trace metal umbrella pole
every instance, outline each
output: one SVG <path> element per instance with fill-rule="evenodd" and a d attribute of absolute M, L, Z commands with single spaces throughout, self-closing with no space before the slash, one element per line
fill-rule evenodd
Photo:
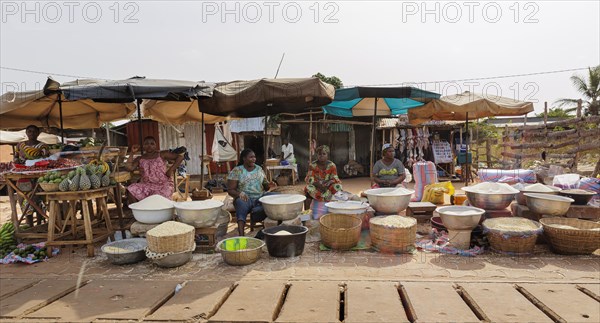
<path fill-rule="evenodd" d="M 375 98 L 374 109 L 373 120 L 372 120 L 371 141 L 371 146 L 370 153 L 371 151 L 370 164 L 370 176 L 371 180 L 373 180 L 372 176 L 374 163 L 374 152 L 375 142 L 376 138 L 375 137 L 376 121 L 378 98 Z"/>
<path fill-rule="evenodd" d="M 58 95 L 59 113 L 60 117 L 61 137 L 61 141 L 64 145 L 65 144 L 64 139 L 64 135 L 65 135 L 64 131 L 63 122 L 63 116 L 62 103 L 61 94 L 60 93 L 56 94 Z"/>

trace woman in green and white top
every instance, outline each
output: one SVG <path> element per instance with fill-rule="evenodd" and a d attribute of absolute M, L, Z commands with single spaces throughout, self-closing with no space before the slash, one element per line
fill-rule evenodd
<path fill-rule="evenodd" d="M 255 153 L 250 149 L 244 149 L 240 154 L 240 159 L 243 163 L 232 170 L 227 177 L 228 194 L 234 198 L 234 204 L 238 226 L 238 232 L 239 236 L 244 236 L 244 228 L 248 213 L 251 213 L 251 220 L 254 222 L 259 222 L 267 218 L 263 208 L 258 199 L 265 195 L 270 188 L 276 186 L 274 182 L 269 183 L 263 170 L 260 166 L 255 164 L 256 160 Z"/>
<path fill-rule="evenodd" d="M 373 179 L 372 188 L 387 187 L 394 187 L 400 185 L 404 180 L 406 178 L 405 169 L 401 161 L 395 158 L 395 151 L 391 144 L 387 143 L 382 146 L 382 159 L 378 160 L 373 167 Z"/>

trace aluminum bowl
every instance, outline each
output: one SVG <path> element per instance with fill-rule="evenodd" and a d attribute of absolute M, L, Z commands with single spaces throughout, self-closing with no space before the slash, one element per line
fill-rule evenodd
<path fill-rule="evenodd" d="M 412 194 L 416 191 L 408 189 L 400 188 L 385 188 L 369 189 L 364 192 L 367 196 L 370 206 L 377 211 L 386 214 L 398 214 L 408 207 Z"/>
<path fill-rule="evenodd" d="M 191 251 L 187 251 L 171 254 L 159 259 L 151 259 L 157 266 L 165 268 L 170 268 L 182 266 L 191 260 L 193 250 L 189 250 Z"/>
<path fill-rule="evenodd" d="M 325 204 L 329 212 L 329 213 L 346 214 L 362 214 L 366 212 L 369 207 L 369 204 L 357 201 L 338 201 L 336 202 L 329 202 Z"/>
<path fill-rule="evenodd" d="M 180 202 L 174 203 L 175 208 L 177 215 L 177 219 L 181 222 L 188 224 L 197 228 L 204 228 L 214 226 L 221 212 L 223 202 L 211 199 L 211 200 Z"/>
<path fill-rule="evenodd" d="M 518 191 L 520 191 L 516 196 L 517 203 L 521 205 L 527 205 L 526 202 L 526 198 L 524 194 L 527 193 L 533 193 L 546 194 L 555 195 L 559 194 L 559 193 L 561 189 L 557 187 L 548 185 L 544 185 L 547 187 L 553 190 L 552 192 L 542 192 L 530 190 L 528 190 L 528 186 L 532 186 L 530 185 L 528 185 Z"/>
<path fill-rule="evenodd" d="M 146 259 L 145 251 L 144 250 L 147 246 L 147 241 L 143 238 L 132 238 L 111 242 L 106 244 L 101 247 L 102 252 L 104 252 L 110 262 L 117 265 L 132 264 Z"/>
<path fill-rule="evenodd" d="M 262 249 L 265 245 L 263 241 L 255 238 L 245 237 L 235 237 L 222 240 L 215 249 L 220 252 L 225 263 L 236 266 L 239 265 L 248 265 L 257 261 L 260 257 Z"/>
<path fill-rule="evenodd" d="M 479 193 L 466 191 L 464 187 L 465 192 L 468 200 L 471 205 L 482 209 L 489 210 L 499 210 L 506 209 L 511 203 L 515 198 L 516 193 L 507 193 L 503 194 L 497 193 Z"/>
<path fill-rule="evenodd" d="M 287 221 L 296 218 L 302 211 L 304 202 L 307 198 L 305 196 L 298 194 L 276 194 L 272 195 L 264 196 L 259 199 L 267 216 L 268 217 L 273 220 L 280 221 Z"/>
<path fill-rule="evenodd" d="M 482 216 L 485 212 L 483 209 L 474 207 L 466 206 L 447 206 L 438 208 L 435 210 L 439 213 L 444 226 L 451 230 L 470 230 L 476 227 L 479 223 Z"/>
<path fill-rule="evenodd" d="M 532 193 L 526 193 L 524 194 L 526 197 L 528 206 L 531 211 L 537 214 L 551 216 L 562 216 L 566 214 L 574 200 L 570 198 L 561 196 L 544 194 Z"/>

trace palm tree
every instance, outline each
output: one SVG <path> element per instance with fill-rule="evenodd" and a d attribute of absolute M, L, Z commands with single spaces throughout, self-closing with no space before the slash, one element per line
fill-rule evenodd
<path fill-rule="evenodd" d="M 585 110 L 585 115 L 598 115 L 600 110 L 600 65 L 598 66 L 588 68 L 589 74 L 587 80 L 584 76 L 574 75 L 570 77 L 571 80 L 576 89 L 580 92 L 584 99 L 582 103 Z M 562 98 L 554 102 L 560 107 L 567 106 L 572 106 L 564 111 L 568 112 L 574 111 L 573 104 L 577 105 L 579 99 L 566 99 Z"/>

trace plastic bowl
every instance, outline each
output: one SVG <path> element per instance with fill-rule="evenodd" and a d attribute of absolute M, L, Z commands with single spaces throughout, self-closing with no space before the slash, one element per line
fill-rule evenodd
<path fill-rule="evenodd" d="M 566 214 L 574 200 L 570 198 L 561 196 L 544 194 L 530 193 L 525 193 L 526 198 L 528 207 L 531 211 L 540 215 L 555 216 L 562 216 Z"/>
<path fill-rule="evenodd" d="M 397 214 L 407 208 L 410 202 L 411 196 L 415 191 L 413 190 L 401 188 L 380 188 L 376 189 L 369 189 L 364 192 L 367 196 L 370 206 L 377 211 L 386 214 Z"/>
<path fill-rule="evenodd" d="M 330 213 L 345 214 L 362 214 L 366 212 L 369 207 L 369 204 L 357 201 L 339 201 L 337 202 L 329 202 L 325 204 L 325 205 Z"/>
<path fill-rule="evenodd" d="M 471 229 L 477 226 L 480 221 L 482 216 L 485 212 L 485 210 L 479 208 L 467 206 L 447 206 L 435 209 L 439 213 L 443 224 L 447 228 L 453 230 L 466 230 Z"/>
<path fill-rule="evenodd" d="M 574 200 L 573 204 L 578 205 L 587 205 L 588 203 L 596 193 L 592 191 L 579 189 L 570 189 L 568 190 L 564 190 L 559 192 L 559 195 L 571 198 Z"/>
<path fill-rule="evenodd" d="M 296 218 L 302 211 L 304 202 L 307 198 L 305 196 L 298 194 L 272 194 L 274 195 L 262 196 L 259 200 L 262 204 L 267 217 L 273 220 L 280 221 L 287 221 Z"/>
<path fill-rule="evenodd" d="M 301 226 L 292 226 L 282 225 L 269 228 L 263 230 L 265 237 L 265 241 L 269 254 L 274 257 L 289 257 L 300 256 L 303 252 L 305 243 L 306 235 L 308 231 L 308 228 Z M 286 235 L 277 235 L 277 233 L 284 230 L 292 234 Z"/>
<path fill-rule="evenodd" d="M 112 263 L 117 265 L 132 264 L 146 259 L 145 251 L 144 250 L 148 244 L 145 238 L 132 238 L 128 239 L 120 240 L 108 243 L 102 246 L 101 249 L 107 256 L 108 260 Z"/>
<path fill-rule="evenodd" d="M 221 213 L 221 209 L 223 205 L 223 201 L 211 200 L 180 202 L 174 203 L 175 210 L 179 221 L 193 226 L 196 228 L 204 228 L 214 226 L 217 220 L 217 219 Z"/>
<path fill-rule="evenodd" d="M 159 224 L 173 219 L 174 212 L 174 208 L 173 206 L 166 208 L 152 209 L 152 210 L 145 208 L 139 208 L 140 202 L 136 202 L 129 205 L 129 207 L 132 211 L 134 217 L 138 222 L 148 224 Z"/>

